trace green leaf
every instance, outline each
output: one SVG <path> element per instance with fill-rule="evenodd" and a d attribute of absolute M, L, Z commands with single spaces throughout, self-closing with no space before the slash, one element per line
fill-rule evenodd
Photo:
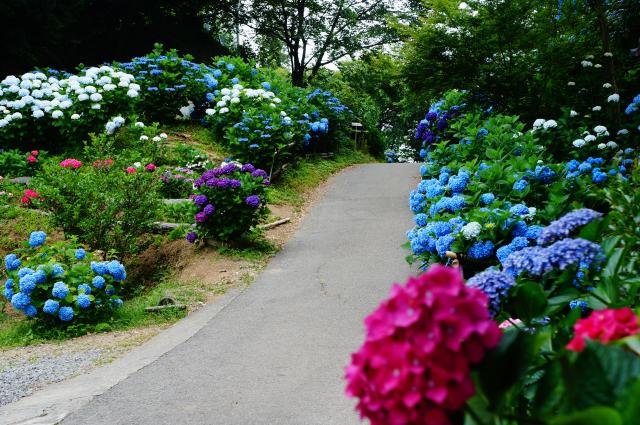
<path fill-rule="evenodd" d="M 490 406 L 494 407 L 499 404 L 509 390 L 520 380 L 524 377 L 530 366 L 537 356 L 540 345 L 540 336 L 528 334 L 515 329 L 509 329 L 503 335 L 499 345 L 488 353 L 478 369 L 479 388 L 489 401 Z"/>
<path fill-rule="evenodd" d="M 622 425 L 623 423 L 621 418 L 618 412 L 608 407 L 594 407 L 568 415 L 559 416 L 551 420 L 550 425 Z"/>
<path fill-rule="evenodd" d="M 532 282 L 525 282 L 517 287 L 514 298 L 514 306 L 518 318 L 528 323 L 534 318 L 543 314 L 547 305 L 547 299 L 542 288 L 538 283 Z"/>
<path fill-rule="evenodd" d="M 594 406 L 614 406 L 618 397 L 624 393 L 628 387 L 638 380 L 640 376 L 640 358 L 635 354 L 615 345 L 604 345 L 589 341 L 584 351 L 579 354 L 575 362 L 565 372 L 565 376 L 569 399 L 572 406 L 577 409 L 581 409 Z"/>

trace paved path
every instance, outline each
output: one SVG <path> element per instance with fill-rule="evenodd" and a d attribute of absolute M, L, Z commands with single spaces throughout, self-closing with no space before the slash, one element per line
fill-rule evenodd
<path fill-rule="evenodd" d="M 404 259 L 406 253 L 401 247 L 405 232 L 411 226 L 407 197 L 418 174 L 416 165 L 373 164 L 349 169 L 333 180 L 325 197 L 310 211 L 296 235 L 274 259 L 255 283 L 227 306 L 190 339 L 96 398 L 63 421 L 64 425 L 132 424 L 315 425 L 346 425 L 359 423 L 352 401 L 344 397 L 343 368 L 363 338 L 363 318 L 387 295 L 392 282 L 405 279 L 410 270 Z"/>

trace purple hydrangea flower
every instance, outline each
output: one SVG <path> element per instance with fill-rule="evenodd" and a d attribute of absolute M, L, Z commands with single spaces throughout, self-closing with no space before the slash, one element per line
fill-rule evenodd
<path fill-rule="evenodd" d="M 243 172 L 253 173 L 256 170 L 254 166 L 251 164 L 244 164 L 241 169 L 242 173 Z"/>
<path fill-rule="evenodd" d="M 527 247 L 523 249 L 512 253 L 504 260 L 503 265 L 505 271 L 513 276 L 517 276 L 524 272 L 532 276 L 541 276 L 553 269 L 553 265 L 549 258 L 549 253 L 547 249 L 542 247 Z"/>
<path fill-rule="evenodd" d="M 186 236 L 186 240 L 190 243 L 195 243 L 195 242 L 197 239 L 197 234 L 194 232 L 189 232 Z"/>
<path fill-rule="evenodd" d="M 574 210 L 561 218 L 549 224 L 548 226 L 541 230 L 537 241 L 539 245 L 546 245 L 551 243 L 560 239 L 566 238 L 579 228 L 602 216 L 602 214 L 593 210 L 584 208 L 582 209 Z"/>
<path fill-rule="evenodd" d="M 202 223 L 206 221 L 206 215 L 204 212 L 200 212 L 195 215 L 195 221 L 198 223 Z"/>
<path fill-rule="evenodd" d="M 515 279 L 510 275 L 506 273 L 492 270 L 488 270 L 474 276 L 467 281 L 467 286 L 479 289 L 486 294 L 489 300 L 489 309 L 492 316 L 495 316 L 500 309 L 500 306 L 503 299 L 507 297 L 510 290 L 515 284 Z"/>
<path fill-rule="evenodd" d="M 241 183 L 239 180 L 235 179 L 230 179 L 229 182 L 229 187 L 234 188 L 236 188 L 241 187 Z"/>
<path fill-rule="evenodd" d="M 268 176 L 268 175 L 264 170 L 260 169 L 256 169 L 256 170 L 252 172 L 252 177 L 256 178 L 259 177 L 267 178 Z"/>
<path fill-rule="evenodd" d="M 206 216 L 212 215 L 215 210 L 215 207 L 211 204 L 207 204 L 204 208 L 203 211 Z"/>
<path fill-rule="evenodd" d="M 260 204 L 260 200 L 259 196 L 255 195 L 250 195 L 245 199 L 245 203 L 250 206 L 254 208 L 257 208 Z"/>
<path fill-rule="evenodd" d="M 195 204 L 199 206 L 201 206 L 205 205 L 208 201 L 208 199 L 206 195 L 204 195 L 200 194 L 202 195 L 197 195 L 194 199 Z"/>

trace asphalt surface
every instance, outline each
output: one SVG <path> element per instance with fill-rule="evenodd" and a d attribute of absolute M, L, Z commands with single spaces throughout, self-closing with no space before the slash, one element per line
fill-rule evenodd
<path fill-rule="evenodd" d="M 66 425 L 130 424 L 321 425 L 345 425 L 361 423 L 354 409 L 355 402 L 344 397 L 343 368 L 362 341 L 364 333 L 362 320 L 387 295 L 393 281 L 404 281 L 411 270 L 404 260 L 406 253 L 401 247 L 412 216 L 407 204 L 408 193 L 416 185 L 417 166 L 408 164 L 373 164 L 349 169 L 333 179 L 326 195 L 309 213 L 296 234 L 250 287 L 229 304 L 192 337 L 146 367 L 133 374 L 67 417 L 62 423 Z"/>

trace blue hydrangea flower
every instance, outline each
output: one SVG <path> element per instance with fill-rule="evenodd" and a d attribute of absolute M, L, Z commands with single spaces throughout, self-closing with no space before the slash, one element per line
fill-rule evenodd
<path fill-rule="evenodd" d="M 526 181 L 527 180 L 521 179 L 517 181 L 516 181 L 513 186 L 512 189 L 520 192 L 524 191 L 528 185 L 528 182 Z"/>
<path fill-rule="evenodd" d="M 515 286 L 515 280 L 510 274 L 492 270 L 488 270 L 474 276 L 467 281 L 467 286 L 479 289 L 486 294 L 489 300 L 489 309 L 492 317 L 496 315 L 499 312 L 501 303 L 508 295 L 511 288 Z"/>
<path fill-rule="evenodd" d="M 36 287 L 36 280 L 34 276 L 35 275 L 27 275 L 22 277 L 19 281 L 19 285 L 20 291 L 26 294 L 30 294 Z"/>
<path fill-rule="evenodd" d="M 566 170 L 569 172 L 573 172 L 577 171 L 580 164 L 580 162 L 574 159 L 573 159 L 566 164 Z"/>
<path fill-rule="evenodd" d="M 59 264 L 54 264 L 52 272 L 53 277 L 54 276 L 59 276 L 63 274 L 64 274 L 64 268 Z"/>
<path fill-rule="evenodd" d="M 426 202 L 425 195 L 416 191 L 412 191 L 410 194 L 409 203 L 411 210 L 415 213 L 419 213 L 423 211 L 426 206 Z"/>
<path fill-rule="evenodd" d="M 575 309 L 580 309 L 583 314 L 587 311 L 587 305 L 586 301 L 582 300 L 574 300 L 570 301 L 569 306 L 572 310 Z"/>
<path fill-rule="evenodd" d="M 513 249 L 510 245 L 506 245 L 497 249 L 496 254 L 498 260 L 502 263 L 513 253 Z"/>
<path fill-rule="evenodd" d="M 494 246 L 493 242 L 489 240 L 484 241 L 479 241 L 474 243 L 468 250 L 467 255 L 471 258 L 475 260 L 479 260 L 489 258 L 493 254 Z"/>
<path fill-rule="evenodd" d="M 86 256 L 86 251 L 82 248 L 80 248 L 75 251 L 75 258 L 79 260 L 83 260 Z"/>
<path fill-rule="evenodd" d="M 65 322 L 71 321 L 74 317 L 74 313 L 73 308 L 66 306 L 68 307 L 61 307 L 59 310 L 58 315 L 60 319 L 61 320 Z"/>
<path fill-rule="evenodd" d="M 5 288 L 3 292 L 4 297 L 9 301 L 11 301 L 12 297 L 13 297 L 14 293 L 12 288 Z"/>
<path fill-rule="evenodd" d="M 521 221 L 517 221 L 511 231 L 512 236 L 517 237 L 525 236 L 527 232 L 528 228 L 528 227 L 525 222 L 520 220 Z"/>
<path fill-rule="evenodd" d="M 539 245 L 546 245 L 560 239 L 566 238 L 580 228 L 588 224 L 592 221 L 602 216 L 602 214 L 593 210 L 584 208 L 582 209 L 575 210 L 554 221 L 540 231 L 540 234 L 537 241 Z"/>
<path fill-rule="evenodd" d="M 536 240 L 539 236 L 543 228 L 542 226 L 537 225 L 533 225 L 528 227 L 524 235 L 524 236 L 528 239 Z"/>
<path fill-rule="evenodd" d="M 21 262 L 17 257 L 15 254 L 9 254 L 5 256 L 5 269 L 8 271 L 12 271 L 17 269 L 21 266 Z"/>
<path fill-rule="evenodd" d="M 14 280 L 13 279 L 9 279 L 5 282 L 4 286 L 6 289 L 11 288 L 13 288 L 14 282 Z"/>
<path fill-rule="evenodd" d="M 69 289 L 65 283 L 63 282 L 56 282 L 52 290 L 52 295 L 57 298 L 62 299 L 66 298 L 69 294 Z"/>
<path fill-rule="evenodd" d="M 28 275 L 35 273 L 33 272 L 35 271 L 30 268 L 26 267 L 21 269 L 18 271 L 18 277 L 21 278 Z"/>
<path fill-rule="evenodd" d="M 31 299 L 28 295 L 21 292 L 17 292 L 19 293 L 14 294 L 11 299 L 11 303 L 14 308 L 20 310 L 22 310 L 31 304 Z"/>
<path fill-rule="evenodd" d="M 521 250 L 511 253 L 503 262 L 504 271 L 514 276 L 517 276 L 524 272 L 532 276 L 541 276 L 554 268 L 549 258 L 548 252 L 545 248 L 536 246 L 537 247 L 527 247 Z"/>
<path fill-rule="evenodd" d="M 47 278 L 47 276 L 46 272 L 42 269 L 38 269 L 32 276 L 33 276 L 37 284 L 41 284 L 45 282 Z"/>
<path fill-rule="evenodd" d="M 116 299 L 112 299 L 111 302 L 114 307 L 117 308 L 121 307 L 123 304 L 123 303 L 122 299 L 118 298 L 114 298 Z"/>
<path fill-rule="evenodd" d="M 42 231 L 35 231 L 30 234 L 28 245 L 34 248 L 43 245 L 46 239 L 46 233 Z"/>
<path fill-rule="evenodd" d="M 510 212 L 516 215 L 522 216 L 530 214 L 529 213 L 529 209 L 523 204 L 517 204 L 510 208 Z"/>
<path fill-rule="evenodd" d="M 85 309 L 89 307 L 91 303 L 91 299 L 90 299 L 89 295 L 83 294 L 79 294 L 77 297 L 76 303 L 80 308 Z"/>
<path fill-rule="evenodd" d="M 483 205 L 489 205 L 493 203 L 495 199 L 495 195 L 491 193 L 486 193 L 482 195 L 481 195 L 480 199 Z"/>
<path fill-rule="evenodd" d="M 108 273 L 107 272 L 106 263 L 104 262 L 91 262 L 91 268 L 93 272 L 99 275 L 103 275 Z"/>
<path fill-rule="evenodd" d="M 457 194 L 462 193 L 466 187 L 468 180 L 461 176 L 454 176 L 450 177 L 448 182 L 448 186 L 452 193 Z"/>
<path fill-rule="evenodd" d="M 115 281 L 122 281 L 126 279 L 126 272 L 124 266 L 120 262 L 116 260 L 111 261 L 107 262 L 106 267 L 109 273 Z"/>
<path fill-rule="evenodd" d="M 598 244 L 579 238 L 574 239 L 568 238 L 554 243 L 547 248 L 549 261 L 553 264 L 554 267 L 560 270 L 564 270 L 570 266 L 582 264 L 586 265 L 597 264 L 603 261 L 604 255 L 601 248 Z"/>
<path fill-rule="evenodd" d="M 48 314 L 52 314 L 52 315 L 57 313 L 59 308 L 59 302 L 51 299 L 48 299 L 44 304 L 43 308 L 43 312 L 47 313 Z"/>
<path fill-rule="evenodd" d="M 111 286 L 109 286 L 105 291 L 105 292 L 107 296 L 111 296 L 115 294 L 115 288 Z"/>
<path fill-rule="evenodd" d="M 88 295 L 91 294 L 91 288 L 88 284 L 85 283 L 78 285 L 78 287 L 77 287 L 79 294 L 81 290 L 84 290 L 84 293 Z"/>
<path fill-rule="evenodd" d="M 449 235 L 445 235 L 437 239 L 436 244 L 436 250 L 439 256 L 444 257 L 447 251 L 449 251 L 455 239 L 453 236 Z"/>
<path fill-rule="evenodd" d="M 437 237 L 445 236 L 451 233 L 452 227 L 451 223 L 447 222 L 439 221 L 429 222 L 425 228 L 426 231 L 432 233 Z"/>
<path fill-rule="evenodd" d="M 581 174 L 591 171 L 592 167 L 592 165 L 591 164 L 587 162 L 584 162 L 580 164 L 577 171 Z"/>
<path fill-rule="evenodd" d="M 596 184 L 599 184 L 607 180 L 608 175 L 606 173 L 602 172 L 594 172 L 592 176 L 592 182 Z"/>
<path fill-rule="evenodd" d="M 27 317 L 35 317 L 37 314 L 37 309 L 36 307 L 32 305 L 27 305 L 29 306 L 25 307 L 24 312 Z"/>
<path fill-rule="evenodd" d="M 100 289 L 104 287 L 105 283 L 105 279 L 101 276 L 95 276 L 92 281 L 92 285 L 96 288 Z"/>
<path fill-rule="evenodd" d="M 428 218 L 428 217 L 426 214 L 422 213 L 415 215 L 414 219 L 416 224 L 421 227 L 426 226 Z"/>

